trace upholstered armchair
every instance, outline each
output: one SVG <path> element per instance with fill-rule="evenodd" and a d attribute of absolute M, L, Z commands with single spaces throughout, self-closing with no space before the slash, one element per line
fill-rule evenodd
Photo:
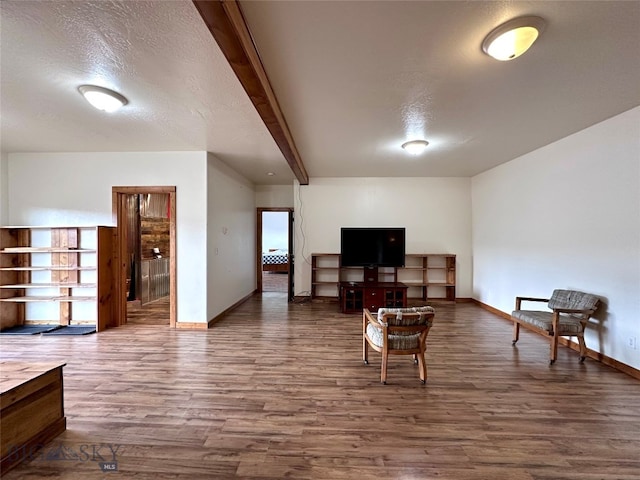
<path fill-rule="evenodd" d="M 584 338 L 584 332 L 589 319 L 596 310 L 599 303 L 599 298 L 592 294 L 571 290 L 554 289 L 551 299 L 526 297 L 516 297 L 515 310 L 511 313 L 511 318 L 514 323 L 512 346 L 519 340 L 519 330 L 521 325 L 530 330 L 547 335 L 550 340 L 550 366 L 556 361 L 558 342 L 560 336 L 577 337 L 580 349 L 580 363 L 584 362 L 587 353 L 587 349 Z M 547 302 L 547 310 L 528 310 L 522 309 L 522 302 Z"/>
<path fill-rule="evenodd" d="M 435 311 L 430 305 L 425 307 L 397 308 L 380 308 L 376 314 L 372 314 L 367 308 L 363 310 L 363 362 L 368 365 L 368 351 L 369 347 L 382 354 L 381 367 L 381 383 L 386 384 L 388 355 L 412 355 L 415 363 L 419 365 L 420 380 L 424 384 L 427 378 L 427 368 L 425 359 L 426 339 L 433 322 Z"/>

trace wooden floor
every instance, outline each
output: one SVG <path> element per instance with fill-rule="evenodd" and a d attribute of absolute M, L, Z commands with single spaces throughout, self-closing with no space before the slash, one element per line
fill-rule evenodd
<path fill-rule="evenodd" d="M 581 366 L 576 353 L 561 347 L 556 365 L 548 367 L 548 342 L 525 330 L 516 349 L 511 346 L 511 324 L 471 303 L 436 305 L 436 321 L 428 340 L 428 384 L 421 385 L 416 367 L 407 357 L 390 358 L 388 385 L 379 384 L 379 355 L 373 352 L 368 367 L 361 362 L 361 316 L 340 314 L 335 303 L 287 304 L 282 293 L 267 293 L 249 300 L 208 331 L 172 330 L 163 325 L 133 324 L 88 336 L 42 336 L 1 338 L 1 360 L 64 361 L 66 432 L 27 463 L 4 475 L 2 479 L 232 479 L 371 479 L 640 480 L 640 381 L 589 359 Z M 118 472 L 101 473 L 100 463 L 117 461 Z"/>
<path fill-rule="evenodd" d="M 279 272 L 263 272 L 262 277 L 262 284 L 263 292 L 288 292 L 288 274 Z"/>
<path fill-rule="evenodd" d="M 136 302 L 128 302 L 127 307 L 127 323 L 132 324 L 155 325 L 163 325 L 168 326 L 170 323 L 170 297 L 166 296 L 146 304 L 143 306 Z"/>

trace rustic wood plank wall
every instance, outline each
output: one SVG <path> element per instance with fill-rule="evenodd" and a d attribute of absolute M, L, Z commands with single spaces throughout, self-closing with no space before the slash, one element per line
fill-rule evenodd
<path fill-rule="evenodd" d="M 169 234 L 170 218 L 149 218 L 141 217 L 141 247 L 142 259 L 150 259 L 154 258 L 153 249 L 155 247 L 159 248 L 163 258 L 169 257 L 170 236 Z"/>

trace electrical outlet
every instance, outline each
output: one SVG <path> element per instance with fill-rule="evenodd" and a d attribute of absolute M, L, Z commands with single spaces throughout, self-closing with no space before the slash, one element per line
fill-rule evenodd
<path fill-rule="evenodd" d="M 637 340 L 635 336 L 629 336 L 627 340 L 627 346 L 631 349 L 636 350 L 637 348 Z"/>

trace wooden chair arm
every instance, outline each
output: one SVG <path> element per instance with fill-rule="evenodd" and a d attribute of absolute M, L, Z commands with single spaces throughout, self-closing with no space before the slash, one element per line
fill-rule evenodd
<path fill-rule="evenodd" d="M 521 310 L 521 302 L 523 301 L 544 302 L 549 302 L 549 299 L 542 298 L 528 297 L 523 297 L 517 296 L 516 299 L 516 306 L 515 310 Z"/>
<path fill-rule="evenodd" d="M 364 309 L 363 310 L 363 315 L 364 327 L 366 331 L 366 323 L 370 323 L 375 327 L 381 330 L 383 327 L 383 325 L 379 323 L 376 317 L 372 315 L 372 313 L 366 308 Z"/>

